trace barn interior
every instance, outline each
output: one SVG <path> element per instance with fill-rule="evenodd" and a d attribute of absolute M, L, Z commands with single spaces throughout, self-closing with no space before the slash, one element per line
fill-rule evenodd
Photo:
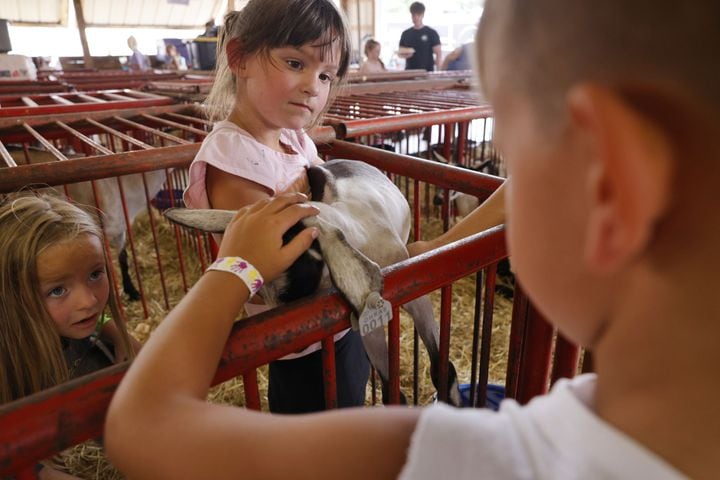
<path fill-rule="evenodd" d="M 168 208 L 184 207 L 183 193 L 189 182 L 188 168 L 214 125 L 203 103 L 214 86 L 218 45 L 226 13 L 244 9 L 248 0 L 1 0 L 0 23 L 0 198 L 37 191 L 66 197 L 96 212 L 102 224 L 112 298 L 130 335 L 143 344 L 217 256 L 217 244 L 210 234 L 171 224 L 162 214 Z M 471 62 L 458 62 L 459 55 L 470 53 L 483 1 L 426 1 L 425 23 L 438 31 L 441 44 L 431 69 L 409 68 L 398 39 L 412 23 L 406 0 L 333 0 L 346 16 L 351 45 L 349 74 L 317 124 L 306 130 L 323 159 L 343 158 L 365 162 L 384 171 L 408 201 L 412 223 L 409 242 L 437 238 L 491 195 L 503 183 L 507 171 L 493 143 L 493 111 L 479 91 Z M 392 304 L 392 319 L 386 327 L 389 347 L 390 404 L 400 403 L 401 391 L 409 404 L 420 406 L 447 399 L 447 374 L 450 361 L 456 367 L 465 408 L 496 408 L 502 398 L 516 398 L 521 404 L 548 390 L 556 380 L 593 369 L 588 355 L 557 333 L 533 306 L 513 277 L 502 225 L 384 268 L 383 297 Z M 53 459 L 55 469 L 85 480 L 126 478 L 104 456 L 101 442 L 102 422 L 113 392 L 129 365 L 124 362 L 0 406 L 0 477 L 35 478 L 37 462 Z M 329 288 L 304 299 L 237 322 L 216 375 L 208 401 L 267 411 L 268 363 L 322 340 L 324 352 L 333 349 L 332 335 L 350 326 L 352 310 L 337 290 Z M 427 355 L 409 316 L 399 306 L 423 295 L 430 295 L 440 334 L 439 394 L 432 382 Z M 370 60 L 364 49 L 370 39 L 379 41 L 382 72 L 362 67 Z M 367 387 L 366 406 L 383 403 L 380 381 L 374 373 Z M 326 408 L 336 407 L 335 385 L 326 384 Z M 334 354 L 323 356 L 323 369 L 334 379 Z"/>

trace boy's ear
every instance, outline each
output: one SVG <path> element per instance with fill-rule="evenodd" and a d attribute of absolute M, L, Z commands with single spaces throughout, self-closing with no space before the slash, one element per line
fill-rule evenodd
<path fill-rule="evenodd" d="M 589 267 L 599 273 L 616 271 L 642 254 L 652 238 L 657 220 L 664 212 L 669 200 L 672 170 L 670 142 L 657 124 L 629 104 L 615 91 L 607 87 L 589 84 L 581 84 L 571 89 L 567 98 L 571 125 L 587 143 L 591 163 L 585 181 L 590 204 L 585 239 L 585 258 Z"/>

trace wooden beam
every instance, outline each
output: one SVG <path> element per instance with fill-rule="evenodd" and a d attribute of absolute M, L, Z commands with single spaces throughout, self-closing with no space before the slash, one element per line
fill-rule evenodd
<path fill-rule="evenodd" d="M 84 16 L 82 4 L 82 0 L 73 0 L 81 43 L 83 51 L 84 60 L 85 64 L 85 68 L 94 68 L 94 63 L 90 53 L 85 31 L 86 26 Z"/>

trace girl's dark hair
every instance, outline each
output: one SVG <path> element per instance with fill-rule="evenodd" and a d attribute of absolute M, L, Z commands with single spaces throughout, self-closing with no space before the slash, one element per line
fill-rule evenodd
<path fill-rule="evenodd" d="M 348 70 L 350 53 L 350 38 L 344 17 L 331 0 L 251 0 L 242 10 L 232 12 L 227 15 L 219 36 L 215 81 L 211 92 L 206 101 L 209 117 L 213 120 L 225 119 L 229 114 L 235 104 L 236 78 L 230 67 L 238 59 L 255 54 L 268 57 L 270 50 L 290 46 L 299 47 L 310 42 L 320 46 L 322 57 L 333 54 L 333 46 L 339 46 L 340 55 L 337 74 L 328 104 L 332 103 L 332 95 L 340 81 L 344 78 Z"/>

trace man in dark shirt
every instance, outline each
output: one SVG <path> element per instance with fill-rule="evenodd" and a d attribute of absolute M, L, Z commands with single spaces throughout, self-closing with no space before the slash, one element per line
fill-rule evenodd
<path fill-rule="evenodd" d="M 425 6 L 419 2 L 413 2 L 410 7 L 413 26 L 403 32 L 399 43 L 400 47 L 398 55 L 406 60 L 405 70 L 416 69 L 424 69 L 428 71 L 433 71 L 435 65 L 440 68 L 442 58 L 441 45 L 438 33 L 433 29 L 422 24 L 425 11 Z M 433 53 L 436 58 L 433 60 Z"/>

